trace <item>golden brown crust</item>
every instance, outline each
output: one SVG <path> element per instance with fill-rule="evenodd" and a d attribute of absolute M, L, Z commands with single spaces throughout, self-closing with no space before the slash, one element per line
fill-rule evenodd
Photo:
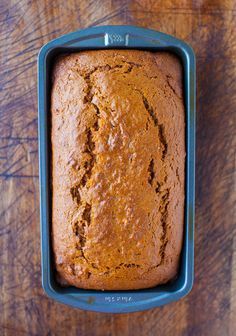
<path fill-rule="evenodd" d="M 184 202 L 185 129 L 181 63 L 174 55 L 164 52 L 153 53 L 146 51 L 108 50 L 78 52 L 62 57 L 56 62 L 53 77 L 51 116 L 52 116 L 52 172 L 53 188 L 52 211 L 52 237 L 57 272 L 62 282 L 82 288 L 93 289 L 118 290 L 135 289 L 151 287 L 168 281 L 176 275 L 182 246 Z"/>

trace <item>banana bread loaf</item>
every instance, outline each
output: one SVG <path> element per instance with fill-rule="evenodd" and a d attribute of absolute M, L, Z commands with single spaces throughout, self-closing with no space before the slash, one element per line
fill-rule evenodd
<path fill-rule="evenodd" d="M 174 278 L 177 274 L 182 244 L 184 217 L 185 120 L 181 64 L 177 57 L 169 53 L 132 50 L 100 50 L 98 51 L 85 51 L 59 57 L 55 63 L 52 79 L 51 110 L 52 174 L 52 239 L 58 281 L 63 285 L 72 285 L 80 288 L 108 290 L 122 290 L 148 288 L 164 283 Z"/>

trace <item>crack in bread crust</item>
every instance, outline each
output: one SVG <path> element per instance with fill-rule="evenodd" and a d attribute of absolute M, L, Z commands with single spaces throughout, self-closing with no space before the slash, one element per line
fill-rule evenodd
<path fill-rule="evenodd" d="M 98 106 L 93 103 L 93 98 L 94 94 L 92 93 L 93 85 L 91 80 L 91 76 L 96 72 L 103 71 L 108 71 L 116 69 L 121 69 L 124 67 L 119 65 L 114 67 L 110 67 L 109 65 L 104 65 L 106 66 L 97 67 L 92 71 L 85 76 L 83 76 L 87 84 L 87 91 L 84 99 L 84 103 L 93 105 L 96 111 L 97 119 L 92 127 L 99 131 L 98 120 L 100 116 L 100 111 Z M 160 220 L 162 228 L 161 244 L 160 250 L 161 262 L 154 267 L 160 266 L 163 262 L 165 257 L 165 250 L 167 243 L 166 237 L 167 235 L 167 229 L 166 222 L 168 214 L 169 194 L 169 189 L 167 189 L 161 197 L 161 204 L 159 208 L 161 215 L 161 220 Z M 164 161 L 167 154 L 168 148 L 167 142 L 164 133 L 164 126 L 159 123 L 158 119 L 154 110 L 141 90 L 135 88 L 135 91 L 139 92 L 142 98 L 143 103 L 146 110 L 150 116 L 155 126 L 158 130 L 158 135 L 162 150 L 162 161 Z M 91 128 L 86 131 L 87 135 L 86 152 L 90 154 L 90 159 L 88 162 L 87 169 L 81 180 L 79 187 L 85 187 L 92 174 L 92 170 L 94 166 L 96 160 L 94 152 L 95 144 L 92 139 L 92 132 Z M 90 264 L 89 260 L 85 257 L 84 248 L 86 244 L 86 234 L 84 229 L 85 225 L 82 221 L 81 228 L 82 226 L 81 234 L 83 238 L 80 241 L 80 246 L 79 248 L 84 259 Z M 152 186 L 155 175 L 154 165 L 154 161 L 155 160 L 151 159 L 148 170 L 150 175 L 148 181 L 148 182 Z M 155 192 L 158 193 L 158 188 L 164 184 L 157 182 L 157 187 L 155 188 Z M 89 204 L 91 213 L 92 205 Z M 80 206 L 80 200 L 79 203 L 77 201 L 78 206 Z M 165 178 L 167 178 L 166 171 L 165 173 Z M 130 73 L 130 71 L 126 72 L 124 73 Z M 133 63 L 131 66 L 133 69 Z"/>
<path fill-rule="evenodd" d="M 167 153 L 168 147 L 165 135 L 164 126 L 163 124 L 160 124 L 152 106 L 150 104 L 144 94 L 141 90 L 135 88 L 134 90 L 140 93 L 145 108 L 149 115 L 150 115 L 151 119 L 158 130 L 159 138 L 161 144 L 162 150 L 162 160 L 164 160 Z"/>

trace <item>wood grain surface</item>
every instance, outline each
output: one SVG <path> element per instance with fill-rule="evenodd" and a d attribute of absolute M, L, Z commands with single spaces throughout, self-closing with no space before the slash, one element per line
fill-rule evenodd
<path fill-rule="evenodd" d="M 236 335 L 236 263 L 235 200 L 236 178 L 235 174 L 236 122 L 236 0 L 170 0 L 108 1 L 70 0 L 64 1 L 0 0 L 0 51 L 0 191 L 0 283 L 1 287 L 0 320 L 0 335 L 102 335 L 176 335 L 231 336 Z M 191 44 L 195 50 L 197 57 L 197 162 L 196 197 L 195 282 L 192 292 L 185 298 L 178 302 L 144 312 L 116 315 L 80 311 L 55 302 L 47 298 L 41 287 L 40 258 L 39 199 L 37 123 L 37 56 L 41 45 L 58 36 L 85 27 L 104 24 L 132 24 L 155 29 L 172 34 Z"/>

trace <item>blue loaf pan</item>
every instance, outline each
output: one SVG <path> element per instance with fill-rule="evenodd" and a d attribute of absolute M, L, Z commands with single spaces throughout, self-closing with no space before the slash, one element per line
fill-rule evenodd
<path fill-rule="evenodd" d="M 195 66 L 195 57 L 192 48 L 184 42 L 164 33 L 132 26 L 100 26 L 74 32 L 55 39 L 44 45 L 40 51 L 38 59 L 38 97 L 39 131 L 40 182 L 41 243 L 42 267 L 42 285 L 48 296 L 58 301 L 81 309 L 102 312 L 121 313 L 139 311 L 163 305 L 181 298 L 191 290 L 193 282 L 194 252 L 194 204 L 195 182 Z M 169 51 L 178 55 L 182 62 L 184 73 L 185 103 L 186 113 L 186 152 L 185 199 L 185 215 L 184 240 L 178 277 L 173 282 L 153 288 L 133 291 L 104 291 L 84 290 L 73 287 L 62 288 L 56 281 L 51 246 L 51 230 L 50 215 L 51 211 L 50 182 L 50 83 L 51 70 L 54 58 L 59 54 L 89 49 L 110 49 L 108 48 L 129 49 L 141 49 L 153 51 Z"/>

